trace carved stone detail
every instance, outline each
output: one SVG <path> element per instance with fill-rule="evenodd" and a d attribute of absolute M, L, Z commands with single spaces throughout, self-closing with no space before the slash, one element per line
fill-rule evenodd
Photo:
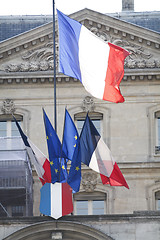
<path fill-rule="evenodd" d="M 94 111 L 95 105 L 93 98 L 89 96 L 86 96 L 83 101 L 82 104 L 82 108 L 84 112 L 89 112 L 87 111 L 91 112 Z"/>
<path fill-rule="evenodd" d="M 24 56 L 22 56 L 22 62 L 17 64 L 10 64 L 5 67 L 6 71 L 11 72 L 29 72 L 42 71 L 53 70 L 54 66 L 53 51 L 53 42 L 49 42 L 42 47 L 38 49 L 32 51 L 28 51 L 28 53 Z M 56 67 L 58 67 L 58 58 L 57 49 L 56 52 Z M 55 48 L 58 48 L 58 43 L 56 43 L 57 47 Z"/>
<path fill-rule="evenodd" d="M 103 31 L 98 29 L 99 28 L 93 27 L 91 28 L 90 29 L 91 33 L 92 32 L 99 37 L 104 41 L 107 41 L 112 42 L 112 37 L 110 35 Z"/>
<path fill-rule="evenodd" d="M 83 174 L 82 179 L 82 183 L 81 181 L 83 188 L 84 188 L 86 192 L 93 192 L 96 187 L 97 183 L 97 174 L 89 172 L 87 172 Z"/>
<path fill-rule="evenodd" d="M 142 69 L 146 67 L 147 68 L 160 68 L 160 60 L 158 59 L 153 59 L 154 56 L 150 53 L 148 52 L 142 47 L 135 44 L 133 44 L 125 40 L 117 39 L 111 36 L 110 34 L 103 31 L 95 27 L 91 27 L 90 30 L 91 31 L 96 35 L 106 42 L 110 42 L 123 48 L 130 52 L 131 54 L 126 58 L 125 63 L 125 68 L 129 68 L 131 69 L 138 68 Z"/>
<path fill-rule="evenodd" d="M 13 114 L 15 111 L 15 106 L 13 100 L 9 99 L 7 99 L 3 101 L 3 105 L 1 111 L 5 114 Z"/>
<path fill-rule="evenodd" d="M 106 42 L 110 42 L 121 47 L 122 47 L 131 53 L 125 60 L 125 68 L 130 69 L 137 69 L 135 68 L 142 69 L 147 68 L 151 69 L 156 68 L 160 68 L 160 59 L 154 59 L 154 55 L 148 52 L 141 46 L 135 44 L 126 40 L 121 39 L 117 37 L 113 36 L 108 32 L 102 30 L 102 28 L 94 27 L 92 26 L 90 29 L 93 33 Z M 17 63 L 18 64 L 12 63 L 11 63 L 5 66 L 5 70 L 9 72 L 29 72 L 44 71 L 53 70 L 54 66 L 53 51 L 53 43 L 51 40 L 50 42 L 44 45 L 40 48 L 30 51 L 24 56 L 22 56 L 21 62 Z M 56 68 L 58 68 L 58 44 L 56 41 Z M 139 39 L 139 43 L 141 43 L 143 39 Z M 134 38 L 134 36 L 131 36 L 132 41 Z M 125 36 L 125 33 L 123 33 L 122 36 Z"/>

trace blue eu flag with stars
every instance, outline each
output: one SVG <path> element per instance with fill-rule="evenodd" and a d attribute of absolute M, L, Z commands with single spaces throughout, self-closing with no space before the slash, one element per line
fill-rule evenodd
<path fill-rule="evenodd" d="M 80 146 L 80 142 L 78 132 L 72 119 L 66 108 L 65 110 L 65 120 L 64 127 L 63 140 L 62 147 L 63 151 L 67 157 L 67 158 L 71 160 L 71 166 L 70 168 L 68 177 L 67 182 L 70 185 L 74 192 L 78 192 L 80 187 L 81 177 L 81 159 Z"/>
<path fill-rule="evenodd" d="M 49 156 L 50 165 L 51 171 L 51 175 L 52 183 L 58 182 L 62 182 L 66 181 L 67 171 L 66 165 L 65 168 L 63 162 L 64 160 L 62 158 L 66 159 L 66 157 L 64 153 L 62 152 L 62 148 L 61 143 L 50 121 L 47 115 L 43 109 L 44 122 L 45 126 L 47 143 Z"/>

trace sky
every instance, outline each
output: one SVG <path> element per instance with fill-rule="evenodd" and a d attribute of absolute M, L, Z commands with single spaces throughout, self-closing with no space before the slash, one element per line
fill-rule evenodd
<path fill-rule="evenodd" d="M 0 11 L 0 15 L 52 15 L 53 13 L 53 0 L 0 0 L 1 4 Z M 68 0 L 54 0 L 55 2 L 55 8 L 57 8 L 61 11 L 66 14 L 70 14 L 82 9 L 87 8 L 103 13 L 106 13 L 121 12 L 122 6 L 122 0 Z M 160 0 L 134 0 L 134 7 L 136 12 L 143 11 L 160 11 Z"/>

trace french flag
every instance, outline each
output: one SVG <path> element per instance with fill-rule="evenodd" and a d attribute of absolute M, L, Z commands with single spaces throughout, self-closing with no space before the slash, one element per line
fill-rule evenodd
<path fill-rule="evenodd" d="M 43 185 L 47 182 L 51 183 L 51 176 L 50 163 L 46 156 L 33 144 L 29 138 L 25 135 L 16 119 L 14 118 L 16 125 L 19 131 L 25 146 L 30 159 L 32 164 L 34 165 L 36 171 L 39 178 Z"/>
<path fill-rule="evenodd" d="M 70 186 L 66 183 L 59 183 L 57 182 L 53 184 L 51 183 L 47 183 L 41 188 L 40 211 L 41 213 L 52 217 L 56 219 L 60 218 L 62 216 L 69 214 L 74 211 L 73 210 L 72 194 L 72 190 Z"/>
<path fill-rule="evenodd" d="M 28 137 L 28 142 L 34 154 L 31 158 L 32 161 L 36 169 L 37 169 L 37 165 L 39 165 L 38 169 L 39 168 L 42 168 L 42 172 L 40 175 L 37 170 L 36 170 L 42 184 L 44 185 L 46 183 L 51 183 L 51 172 L 50 163 L 47 157 L 33 144 L 29 138 Z M 36 160 L 33 161 L 32 159 L 35 158 L 36 156 Z"/>
<path fill-rule="evenodd" d="M 87 114 L 80 137 L 81 155 L 81 160 L 84 164 L 88 166 L 93 170 L 99 173 L 100 173 L 101 179 L 103 184 L 108 184 L 112 186 L 124 186 L 127 188 L 129 188 L 127 183 L 120 170 L 111 153 L 111 152 L 103 140 L 92 122 Z"/>
<path fill-rule="evenodd" d="M 57 9 L 58 18 L 59 32 L 59 70 L 60 72 L 77 79 L 81 81 L 87 91 L 93 96 L 97 98 L 116 103 L 120 102 L 124 102 L 124 98 L 121 94 L 119 86 L 122 79 L 124 75 L 124 62 L 125 58 L 129 55 L 129 52 L 122 48 L 111 43 L 104 42 L 85 27 L 81 24 L 65 15 Z"/>

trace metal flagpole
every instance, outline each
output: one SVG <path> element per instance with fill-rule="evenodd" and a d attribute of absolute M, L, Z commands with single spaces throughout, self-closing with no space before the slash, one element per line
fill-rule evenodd
<path fill-rule="evenodd" d="M 57 116 L 56 101 L 56 51 L 55 36 L 55 1 L 53 0 L 53 49 L 54 65 L 54 120 L 55 130 L 57 134 Z"/>

